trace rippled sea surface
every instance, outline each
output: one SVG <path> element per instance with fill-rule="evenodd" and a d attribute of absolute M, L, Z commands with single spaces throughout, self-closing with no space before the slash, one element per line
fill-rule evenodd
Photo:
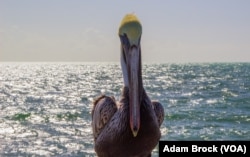
<path fill-rule="evenodd" d="M 92 106 L 92 100 L 101 94 L 112 95 L 119 101 L 121 89 L 123 85 L 122 75 L 119 63 L 23 63 L 0 63 L 0 156 L 96 156 L 93 147 L 93 142 L 91 126 L 91 118 L 90 114 Z M 149 96 L 153 100 L 159 100 L 163 105 L 165 109 L 165 119 L 161 128 L 162 135 L 161 140 L 250 140 L 250 63 L 217 63 L 215 64 L 143 64 L 143 78 L 144 86 Z M 152 155 L 157 156 L 157 146 Z"/>

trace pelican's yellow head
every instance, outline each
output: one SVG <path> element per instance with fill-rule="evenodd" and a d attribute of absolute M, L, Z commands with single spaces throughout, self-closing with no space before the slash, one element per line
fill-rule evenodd
<path fill-rule="evenodd" d="M 127 14 L 123 19 L 121 22 L 119 29 L 119 36 L 121 36 L 126 35 L 130 43 L 130 45 L 138 45 L 138 42 L 140 42 L 140 38 L 142 33 L 142 27 L 139 20 L 138 19 L 134 14 Z"/>

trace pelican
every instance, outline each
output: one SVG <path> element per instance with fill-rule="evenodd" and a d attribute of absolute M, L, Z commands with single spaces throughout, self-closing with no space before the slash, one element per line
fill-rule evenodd
<path fill-rule="evenodd" d="M 121 23 L 119 29 L 119 35 L 121 43 L 121 58 L 120 58 L 124 84 L 121 95 L 120 101 L 116 102 L 114 98 L 104 95 L 99 96 L 93 103 L 92 116 L 92 126 L 94 141 L 94 147 L 95 151 L 99 157 L 150 157 L 152 151 L 156 146 L 161 136 L 160 127 L 164 119 L 164 110 L 162 106 L 159 102 L 150 100 L 143 86 L 141 64 L 141 47 L 140 42 L 142 31 L 142 27 L 137 17 L 133 14 L 126 14 Z"/>

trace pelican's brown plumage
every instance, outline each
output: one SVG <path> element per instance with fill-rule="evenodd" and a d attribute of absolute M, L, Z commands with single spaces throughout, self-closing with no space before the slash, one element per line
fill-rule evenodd
<path fill-rule="evenodd" d="M 150 100 L 143 86 L 141 71 L 141 53 L 140 40 L 142 32 L 142 28 L 140 23 L 136 16 L 132 14 L 128 14 L 123 19 L 119 31 L 119 36 L 121 40 L 121 64 L 124 81 L 124 86 L 122 92 L 120 101 L 116 102 L 114 98 L 103 95 L 95 100 L 92 112 L 92 126 L 94 138 L 95 151 L 99 157 L 150 157 L 152 151 L 156 146 L 161 136 L 160 127 L 164 118 L 164 110 L 162 106 L 159 102 Z"/>

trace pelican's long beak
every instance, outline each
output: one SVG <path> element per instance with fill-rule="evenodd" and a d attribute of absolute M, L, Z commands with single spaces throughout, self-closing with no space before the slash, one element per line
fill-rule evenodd
<path fill-rule="evenodd" d="M 129 109 L 130 127 L 134 137 L 136 137 L 140 127 L 140 108 L 142 97 L 142 93 L 143 87 L 142 87 L 141 64 L 141 53 L 140 40 L 142 32 L 142 27 L 137 17 L 133 14 L 127 14 L 123 19 L 121 23 L 121 25 L 119 29 L 119 34 L 121 41 L 122 48 L 121 55 L 121 61 L 122 67 L 125 86 L 129 87 Z"/>
<path fill-rule="evenodd" d="M 139 45 L 134 45 L 130 46 L 126 36 L 120 36 L 122 44 L 121 59 L 123 74 L 125 84 L 129 89 L 129 110 L 130 127 L 134 137 L 136 137 L 140 127 L 140 109 L 142 94 L 142 86 L 141 65 L 141 56 L 140 43 L 137 44 Z"/>
<path fill-rule="evenodd" d="M 140 52 L 140 48 L 137 46 L 131 46 L 126 54 L 127 62 L 128 77 L 129 85 L 129 94 L 130 114 L 130 127 L 132 131 L 134 137 L 136 137 L 140 127 L 140 113 L 141 95 L 142 91 L 141 78 L 141 63 Z"/>

